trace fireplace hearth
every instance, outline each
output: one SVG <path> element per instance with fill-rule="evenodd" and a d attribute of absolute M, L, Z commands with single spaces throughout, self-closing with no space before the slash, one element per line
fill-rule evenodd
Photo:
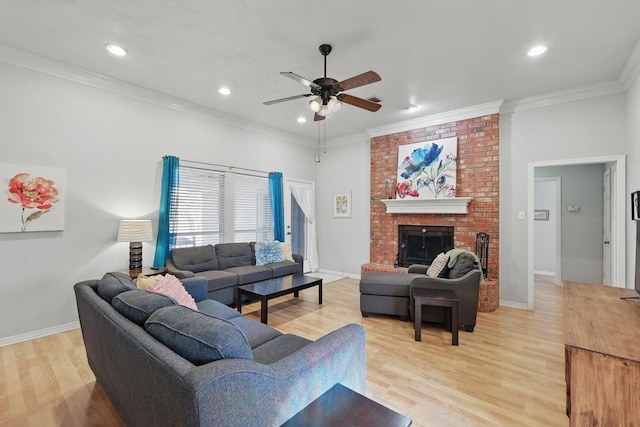
<path fill-rule="evenodd" d="M 438 254 L 452 249 L 454 245 L 454 227 L 443 226 L 398 225 L 398 245 L 397 266 L 402 267 L 408 267 L 413 264 L 417 264 L 430 265 Z"/>

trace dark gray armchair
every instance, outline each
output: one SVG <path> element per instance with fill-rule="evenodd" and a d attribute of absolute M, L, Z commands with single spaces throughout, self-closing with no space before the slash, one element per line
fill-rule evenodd
<path fill-rule="evenodd" d="M 480 284 L 482 280 L 482 273 L 475 257 L 471 252 L 466 252 L 459 255 L 455 264 L 448 272 L 446 277 L 430 277 L 425 275 L 415 276 L 411 279 L 409 300 L 410 318 L 414 318 L 414 306 L 413 289 L 417 288 L 440 289 L 452 289 L 459 299 L 458 325 L 464 325 L 465 332 L 473 332 L 476 322 L 478 307 Z M 445 307 L 422 306 L 422 322 L 446 323 L 446 316 Z M 421 265 L 410 266 L 408 273 L 426 273 L 427 266 Z"/>

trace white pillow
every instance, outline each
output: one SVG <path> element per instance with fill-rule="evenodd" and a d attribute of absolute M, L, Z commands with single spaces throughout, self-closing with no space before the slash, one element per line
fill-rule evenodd
<path fill-rule="evenodd" d="M 282 242 L 281 245 L 282 253 L 285 261 L 295 261 L 292 255 L 291 243 L 287 242 Z"/>
<path fill-rule="evenodd" d="M 426 275 L 430 277 L 438 277 L 446 267 L 449 259 L 448 255 L 443 252 L 438 255 L 434 260 L 431 265 L 427 270 Z"/>

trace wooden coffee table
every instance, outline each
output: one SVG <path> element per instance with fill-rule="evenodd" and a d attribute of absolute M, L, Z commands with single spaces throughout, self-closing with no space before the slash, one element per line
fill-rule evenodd
<path fill-rule="evenodd" d="M 250 297 L 259 299 L 261 302 L 261 322 L 267 325 L 268 304 L 268 300 L 292 293 L 297 298 L 300 290 L 306 289 L 314 286 L 318 286 L 319 300 L 319 304 L 322 304 L 322 279 L 301 274 L 297 274 L 261 281 L 252 284 L 237 286 L 235 296 L 235 304 L 239 312 L 242 313 L 242 296 L 246 295 Z"/>
<path fill-rule="evenodd" d="M 362 427 L 382 426 L 389 427 L 407 427 L 412 424 L 412 420 L 340 384 L 336 384 L 330 389 L 283 424 L 282 427 L 333 427 L 337 426 Z"/>

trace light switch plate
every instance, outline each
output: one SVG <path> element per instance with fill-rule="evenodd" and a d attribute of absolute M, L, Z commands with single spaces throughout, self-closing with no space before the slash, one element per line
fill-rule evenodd
<path fill-rule="evenodd" d="M 526 218 L 525 213 L 524 211 L 519 211 L 518 214 L 518 219 L 520 220 L 524 220 Z"/>

